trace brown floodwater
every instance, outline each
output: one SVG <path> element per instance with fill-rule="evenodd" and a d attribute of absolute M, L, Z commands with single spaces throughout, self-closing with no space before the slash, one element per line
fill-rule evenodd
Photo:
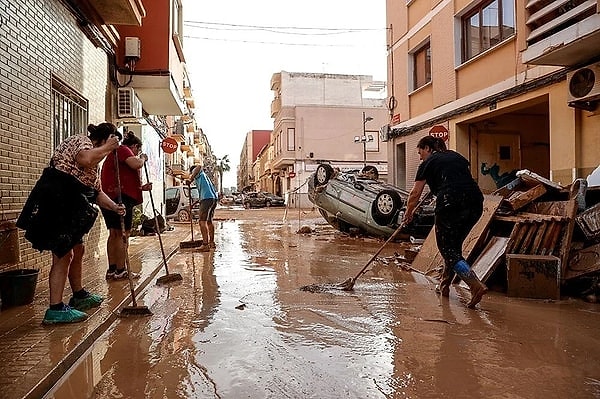
<path fill-rule="evenodd" d="M 381 398 L 600 398 L 600 306 L 573 299 L 546 301 L 510 298 L 500 291 L 487 294 L 476 311 L 463 306 L 469 296 L 462 288 L 453 288 L 449 299 L 439 299 L 429 278 L 407 271 L 392 262 L 375 262 L 370 270 L 356 281 L 353 292 L 330 288 L 319 292 L 304 292 L 298 288 L 312 284 L 336 284 L 354 276 L 383 243 L 376 239 L 347 237 L 327 227 L 315 212 L 294 214 L 284 220 L 282 210 L 232 210 L 235 219 L 216 221 L 216 251 L 210 254 L 181 249 L 169 262 L 170 272 L 182 274 L 184 281 L 168 286 L 150 286 L 138 301 L 151 309 L 153 316 L 119 319 L 46 397 L 58 399 L 83 398 Z M 390 244 L 380 255 L 389 260 L 401 245 Z M 312 234 L 296 234 L 300 224 L 316 229 Z"/>

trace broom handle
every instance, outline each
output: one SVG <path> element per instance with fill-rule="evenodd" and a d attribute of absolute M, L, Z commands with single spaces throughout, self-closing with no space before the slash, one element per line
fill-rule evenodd
<path fill-rule="evenodd" d="M 134 307 L 138 307 L 137 306 L 132 278 L 130 269 L 128 251 L 128 240 L 125 231 L 124 215 L 120 215 L 120 223 L 122 238 L 123 243 L 125 252 L 125 263 L 128 276 L 130 290 L 132 299 L 132 303 Z M 122 205 L 122 194 L 120 178 L 118 155 L 116 148 L 113 153 L 114 159 L 114 163 L 115 175 L 117 190 L 117 198 L 118 204 Z"/>
<path fill-rule="evenodd" d="M 353 282 L 357 280 L 362 274 L 364 274 L 367 268 L 373 261 L 381 252 L 387 244 L 393 240 L 405 225 L 405 223 L 401 223 L 398 227 L 393 233 L 369 260 L 353 279 Z"/>
<path fill-rule="evenodd" d="M 155 227 L 156 233 L 159 239 L 162 257 L 165 268 L 167 276 L 169 273 L 166 257 L 162 240 L 160 232 L 160 229 L 157 217 L 158 215 L 154 203 L 152 192 L 150 189 L 149 193 L 155 221 Z M 150 183 L 149 176 L 146 164 L 144 161 L 144 170 L 147 181 L 147 183 Z"/>
<path fill-rule="evenodd" d="M 192 199 L 193 201 L 192 195 L 191 184 L 188 184 L 189 204 L 189 212 L 190 222 L 191 238 L 192 242 L 194 242 L 194 238 L 193 219 L 193 208 Z"/>
<path fill-rule="evenodd" d="M 393 233 L 384 243 L 378 250 L 369 260 L 359 272 L 352 280 L 353 284 L 362 274 L 364 274 L 367 268 L 372 262 L 381 252 L 387 244 L 393 240 L 406 225 L 403 221 Z M 430 195 L 425 195 L 418 203 L 415 208 L 416 210 L 423 205 L 425 201 Z"/>

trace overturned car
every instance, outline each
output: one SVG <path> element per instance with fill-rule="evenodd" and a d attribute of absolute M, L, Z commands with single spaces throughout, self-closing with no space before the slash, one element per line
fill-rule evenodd
<path fill-rule="evenodd" d="M 390 237 L 401 223 L 409 193 L 405 190 L 377 180 L 372 173 L 363 173 L 375 168 L 371 166 L 360 172 L 344 172 L 338 171 L 328 164 L 319 164 L 316 170 L 308 179 L 308 198 L 318 209 L 327 222 L 337 229 L 343 232 L 350 232 L 355 228 L 365 234 L 375 236 Z M 434 197 L 424 201 L 415 212 L 412 222 L 401 230 L 401 234 L 418 238 L 425 238 L 434 224 Z"/>

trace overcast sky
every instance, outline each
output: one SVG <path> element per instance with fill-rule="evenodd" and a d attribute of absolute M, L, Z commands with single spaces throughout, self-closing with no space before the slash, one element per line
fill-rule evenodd
<path fill-rule="evenodd" d="M 183 0 L 184 24 L 184 50 L 195 102 L 196 120 L 207 136 L 216 157 L 229 156 L 232 171 L 225 174 L 224 187 L 236 186 L 236 170 L 245 135 L 251 130 L 273 130 L 273 119 L 269 116 L 273 93 L 270 89 L 270 81 L 273 74 L 281 71 L 319 73 L 372 75 L 375 80 L 386 80 L 385 19 L 385 0 L 307 0 L 291 2 L 283 0 L 221 0 L 217 1 Z"/>

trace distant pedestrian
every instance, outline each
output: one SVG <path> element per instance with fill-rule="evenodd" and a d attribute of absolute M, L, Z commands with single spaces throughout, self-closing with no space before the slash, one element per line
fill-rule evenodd
<path fill-rule="evenodd" d="M 17 226 L 25 230 L 25 238 L 31 242 L 32 247 L 41 251 L 49 249 L 52 253 L 52 263 L 49 276 L 49 285 L 50 305 L 46 312 L 43 320 L 43 324 L 67 323 L 85 320 L 88 316 L 83 311 L 100 305 L 104 298 L 99 295 L 88 292 L 82 287 L 82 262 L 84 251 L 83 236 L 89 232 L 95 222 L 98 211 L 92 204 L 124 214 L 125 208 L 111 200 L 101 189 L 98 165 L 110 152 L 118 148 L 119 139 L 116 127 L 110 123 L 102 123 L 96 126 L 91 123 L 88 127 L 88 135 L 73 135 L 64 140 L 55 151 L 49 163 L 31 192 L 17 221 Z M 63 294 L 67 278 L 73 293 L 68 305 L 63 303 Z"/>
<path fill-rule="evenodd" d="M 218 195 L 213 184 L 203 169 L 202 164 L 191 168 L 190 182 L 194 179 L 199 193 L 200 206 L 199 213 L 199 224 L 203 241 L 203 243 L 198 249 L 199 251 L 206 252 L 216 248 L 214 240 L 214 228 L 213 219 L 218 200 Z"/>
<path fill-rule="evenodd" d="M 107 254 L 109 266 L 105 276 L 107 280 L 115 279 L 116 280 L 128 278 L 126 264 L 127 244 L 131 231 L 133 215 L 133 208 L 143 202 L 142 191 L 148 191 L 152 189 L 152 183 L 142 184 L 140 170 L 148 159 L 146 155 L 141 152 L 142 142 L 132 131 L 124 132 L 124 137 L 122 143 L 117 150 L 109 154 L 103 164 L 101 174 L 102 189 L 113 201 L 124 204 L 126 212 L 123 218 L 124 226 L 121 226 L 121 215 L 109 209 L 101 209 L 106 226 L 109 230 L 109 236 L 107 240 Z M 115 160 L 115 153 L 117 157 L 120 187 L 118 187 Z"/>
<path fill-rule="evenodd" d="M 435 221 L 435 231 L 438 248 L 445 262 L 441 281 L 438 290 L 445 297 L 449 296 L 449 288 L 455 272 L 469 286 L 471 293 L 471 299 L 467 306 L 472 309 L 482 298 L 487 291 L 487 287 L 479 280 L 462 255 L 462 245 L 467 236 L 482 214 L 483 210 L 483 195 L 471 174 L 468 160 L 455 151 L 447 150 L 443 140 L 430 136 L 425 136 L 417 144 L 418 152 L 422 161 L 418 168 L 413 188 L 410 193 L 406 210 L 403 221 L 407 223 L 411 221 L 426 183 L 436 198 Z"/>

